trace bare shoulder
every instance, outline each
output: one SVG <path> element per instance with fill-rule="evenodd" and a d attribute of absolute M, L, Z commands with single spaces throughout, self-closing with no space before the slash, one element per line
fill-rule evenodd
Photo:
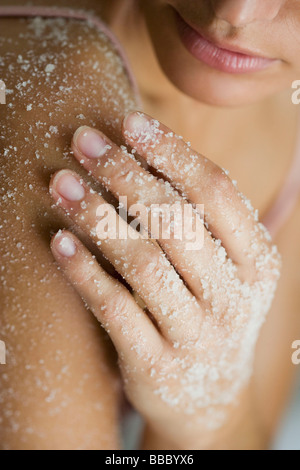
<path fill-rule="evenodd" d="M 70 146 L 72 135 L 79 126 L 86 125 L 97 127 L 121 144 L 121 124 L 123 116 L 136 106 L 131 84 L 121 59 L 108 38 L 94 27 L 83 22 L 61 19 L 1 19 L 0 56 L 0 77 L 7 87 L 7 104 L 0 106 L 0 176 L 2 216 L 2 235 L 6 224 L 20 225 L 20 214 L 31 223 L 30 231 L 35 230 L 38 216 L 39 224 L 49 228 L 50 220 L 56 219 L 51 213 L 51 203 L 48 193 L 48 184 L 51 173 L 63 167 L 67 167 L 82 171 L 70 154 Z"/>
<path fill-rule="evenodd" d="M 7 104 L 0 106 L 0 201 L 2 208 L 0 219 L 1 232 L 0 245 L 14 243 L 13 251 L 18 252 L 21 241 L 32 237 L 41 247 L 44 233 L 56 228 L 64 219 L 58 220 L 57 211 L 52 209 L 48 189 L 50 175 L 61 168 L 68 167 L 83 172 L 71 154 L 70 147 L 72 135 L 80 125 L 89 125 L 101 129 L 117 142 L 121 144 L 121 124 L 123 116 L 136 106 L 133 90 L 122 60 L 109 39 L 94 26 L 75 20 L 33 18 L 35 19 L 1 19 L 0 56 L 0 76 L 7 88 Z M 12 236 L 12 229 L 16 237 Z"/>
<path fill-rule="evenodd" d="M 65 116 L 67 111 L 69 120 L 68 129 L 73 124 L 91 123 L 109 128 L 117 132 L 120 126 L 120 117 L 135 105 L 131 85 L 122 60 L 110 40 L 94 26 L 77 20 L 33 18 L 35 19 L 0 19 L 1 29 L 0 47 L 1 55 L 0 71 L 2 79 L 8 88 L 7 109 L 1 109 L 1 117 L 14 123 L 22 123 L 30 136 L 35 134 L 34 129 L 41 129 L 47 117 L 53 121 L 57 119 L 59 125 L 61 113 Z M 45 118 L 39 122 L 38 117 Z M 37 121 L 40 127 L 36 127 Z M 35 127 L 31 128 L 32 123 Z"/>
<path fill-rule="evenodd" d="M 123 115 L 136 107 L 131 85 L 121 59 L 108 39 L 94 27 L 77 21 L 38 18 L 34 19 L 0 19 L 0 76 L 7 88 L 6 105 L 0 105 L 0 311 L 0 338 L 7 345 L 7 364 L 0 375 L 0 423 L 0 447 L 4 449 L 115 448 L 117 435 L 114 379 L 106 362 L 103 341 L 99 341 L 100 329 L 89 315 L 82 302 L 67 283 L 53 261 L 49 246 L 51 233 L 70 224 L 68 220 L 53 207 L 48 191 L 49 178 L 55 171 L 66 167 L 82 171 L 69 151 L 72 135 L 80 125 L 97 126 L 121 144 L 121 123 Z"/>

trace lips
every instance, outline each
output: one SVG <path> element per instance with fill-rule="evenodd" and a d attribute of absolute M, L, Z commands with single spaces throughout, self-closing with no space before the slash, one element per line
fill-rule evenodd
<path fill-rule="evenodd" d="M 176 18 L 179 35 L 183 44 L 193 57 L 210 67 L 219 71 L 232 74 L 244 74 L 258 72 L 266 69 L 276 61 L 272 59 L 262 57 L 243 53 L 235 50 L 223 48 L 194 29 L 187 23 L 184 20 L 176 10 Z"/>

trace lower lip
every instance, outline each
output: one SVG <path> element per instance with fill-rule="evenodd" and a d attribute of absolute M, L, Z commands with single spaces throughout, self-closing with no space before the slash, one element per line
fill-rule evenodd
<path fill-rule="evenodd" d="M 244 54 L 234 52 L 224 49 L 218 47 L 211 42 L 207 40 L 199 34 L 186 23 L 176 11 L 179 34 L 184 45 L 189 52 L 198 60 L 215 69 L 226 73 L 235 74 L 242 74 L 258 72 L 264 70 L 276 61 L 274 60 L 253 56 L 249 56 Z"/>

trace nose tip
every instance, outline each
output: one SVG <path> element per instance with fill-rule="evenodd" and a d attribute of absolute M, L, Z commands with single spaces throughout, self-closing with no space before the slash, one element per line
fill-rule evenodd
<path fill-rule="evenodd" d="M 211 0 L 216 17 L 226 22 L 235 27 L 241 27 L 256 21 L 270 21 L 276 18 L 280 10 L 283 0 Z"/>

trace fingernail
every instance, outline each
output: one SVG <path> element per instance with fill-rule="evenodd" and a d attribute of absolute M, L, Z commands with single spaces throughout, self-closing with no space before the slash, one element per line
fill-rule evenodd
<path fill-rule="evenodd" d="M 71 201 L 81 201 L 85 196 L 85 191 L 83 187 L 77 179 L 73 176 L 69 174 L 64 174 L 60 176 L 58 174 L 58 179 L 55 183 L 55 188 L 58 193 L 65 199 Z"/>
<path fill-rule="evenodd" d="M 60 255 L 69 258 L 74 256 L 76 252 L 76 246 L 74 242 L 71 237 L 65 235 L 57 234 L 54 240 L 55 248 Z"/>
<path fill-rule="evenodd" d="M 124 129 L 130 133 L 139 135 L 140 134 L 147 132 L 147 133 L 151 132 L 151 123 L 149 119 L 142 113 L 135 113 L 137 112 L 128 114 L 124 120 Z"/>
<path fill-rule="evenodd" d="M 84 128 L 79 128 L 76 132 L 74 136 L 74 142 L 79 151 L 88 158 L 99 158 L 105 154 L 110 147 L 100 135 L 94 130 L 87 127 L 82 127 Z"/>

